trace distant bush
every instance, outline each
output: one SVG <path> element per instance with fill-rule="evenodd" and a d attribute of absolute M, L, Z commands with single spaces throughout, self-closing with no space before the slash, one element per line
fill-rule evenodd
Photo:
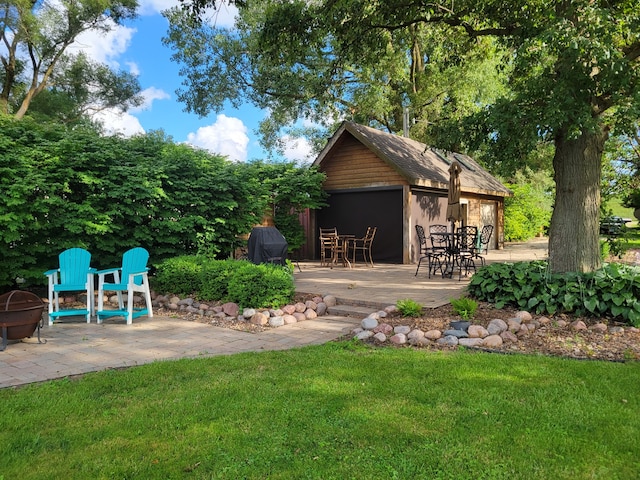
<path fill-rule="evenodd" d="M 520 241 L 532 238 L 548 228 L 551 218 L 553 195 L 551 194 L 552 188 L 552 182 L 548 174 L 544 172 L 526 172 L 517 174 L 513 182 L 505 185 L 514 192 L 514 196 L 505 198 L 505 241 Z"/>

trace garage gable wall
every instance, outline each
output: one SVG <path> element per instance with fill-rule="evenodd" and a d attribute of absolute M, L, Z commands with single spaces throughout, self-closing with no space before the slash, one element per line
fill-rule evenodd
<path fill-rule="evenodd" d="M 382 160 L 378 156 L 349 133 L 345 133 L 326 156 L 320 166 L 320 170 L 326 174 L 326 179 L 323 185 L 324 190 L 337 190 L 370 187 L 408 185 L 407 180 L 395 170 Z"/>

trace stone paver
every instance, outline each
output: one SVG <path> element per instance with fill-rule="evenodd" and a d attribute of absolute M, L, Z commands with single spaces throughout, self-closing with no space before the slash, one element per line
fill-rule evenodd
<path fill-rule="evenodd" d="M 152 318 L 141 317 L 131 325 L 111 323 L 60 323 L 41 328 L 41 337 L 46 343 L 38 345 L 36 337 L 19 342 L 10 342 L 6 350 L 0 353 L 0 388 L 15 386 L 107 369 L 139 365 L 156 361 L 192 357 L 203 357 L 253 351 L 279 350 L 326 342 L 338 337 L 358 323 L 357 319 L 326 316 L 317 319 L 284 326 L 258 334 L 236 331 L 181 319 L 157 316 Z"/>

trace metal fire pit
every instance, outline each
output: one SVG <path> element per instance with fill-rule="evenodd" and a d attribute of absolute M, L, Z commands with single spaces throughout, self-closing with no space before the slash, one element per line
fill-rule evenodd
<path fill-rule="evenodd" d="M 33 336 L 33 332 L 37 330 L 38 343 L 43 343 L 40 338 L 40 329 L 42 321 L 42 313 L 45 305 L 38 296 L 30 292 L 14 290 L 0 296 L 0 326 L 2 330 L 2 344 L 0 351 L 5 351 L 8 340 L 17 340 Z"/>

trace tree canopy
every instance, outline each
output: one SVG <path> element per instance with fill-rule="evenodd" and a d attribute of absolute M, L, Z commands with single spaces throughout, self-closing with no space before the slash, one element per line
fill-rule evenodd
<path fill-rule="evenodd" d="M 553 165 L 556 195 L 550 233 L 550 263 L 552 271 L 592 271 L 600 266 L 598 228 L 602 155 L 610 134 L 634 134 L 640 117 L 640 13 L 635 0 L 611 2 L 587 0 L 559 1 L 526 0 L 519 2 L 461 0 L 444 4 L 422 2 L 351 0 L 292 1 L 260 0 L 242 2 L 235 30 L 220 30 L 173 10 L 168 16 L 172 24 L 166 41 L 176 49 L 175 59 L 185 64 L 186 89 L 179 94 L 189 109 L 203 114 L 227 102 L 249 101 L 272 112 L 263 129 L 268 144 L 280 127 L 305 119 L 324 125 L 344 117 L 399 133 L 400 113 L 408 105 L 415 120 L 411 135 L 435 146 L 481 154 L 496 168 L 510 169 L 539 156 L 538 149 L 553 146 Z M 191 2 L 200 7 L 217 3 L 205 0 Z"/>
<path fill-rule="evenodd" d="M 19 0 L 9 0 L 0 7 L 0 37 L 2 44 L 0 51 L 1 71 L 0 112 L 22 118 L 31 107 L 36 98 L 44 93 L 48 97 L 39 101 L 36 108 L 42 114 L 50 114 L 58 109 L 54 118 L 59 121 L 70 121 L 92 109 L 101 109 L 113 107 L 125 108 L 141 104 L 139 83 L 133 76 L 124 72 L 115 72 L 106 66 L 91 62 L 83 54 L 69 55 L 69 48 L 80 35 L 90 30 L 107 32 L 116 24 L 135 17 L 138 4 L 136 0 L 63 0 L 56 2 L 43 2 Z"/>

